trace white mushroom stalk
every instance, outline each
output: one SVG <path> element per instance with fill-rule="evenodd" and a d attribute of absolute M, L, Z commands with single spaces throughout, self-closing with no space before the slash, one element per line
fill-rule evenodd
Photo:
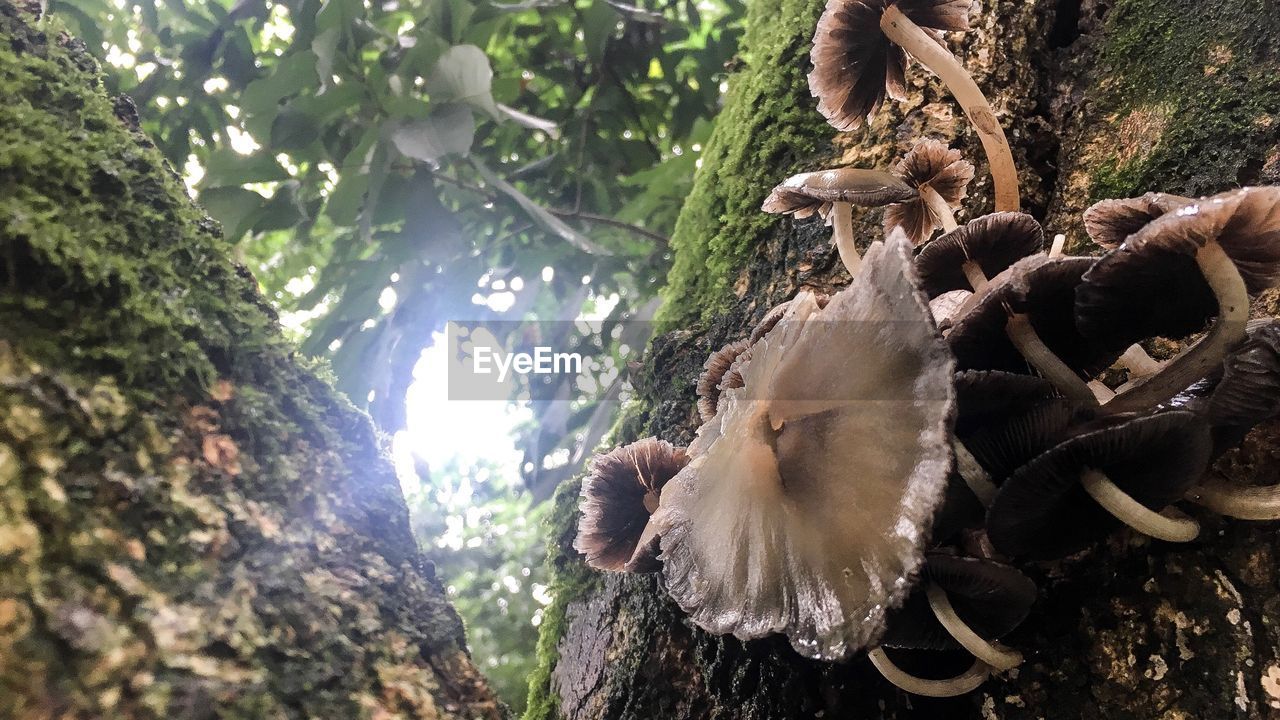
<path fill-rule="evenodd" d="M 1083 488 L 1102 508 L 1135 531 L 1154 538 L 1170 542 L 1189 542 L 1199 536 L 1199 523 L 1171 507 L 1161 512 L 1155 512 L 1144 506 L 1117 486 L 1103 473 L 1094 469 L 1087 469 L 1082 473 L 1081 480 Z"/>
<path fill-rule="evenodd" d="M 903 690 L 916 695 L 941 698 L 953 697 L 969 693 L 981 686 L 989 676 L 991 668 L 980 660 L 975 659 L 974 664 L 965 672 L 949 679 L 931 679 L 921 678 L 906 672 L 893 663 L 881 647 L 868 651 L 868 659 L 886 680 Z"/>
<path fill-rule="evenodd" d="M 852 204 L 845 202 L 834 202 L 831 214 L 832 228 L 832 240 L 837 249 L 840 259 L 850 276 L 856 276 L 861 266 L 861 256 L 857 249 L 853 234 L 852 223 Z"/>
<path fill-rule="evenodd" d="M 1025 314 L 1011 314 L 1005 329 L 1010 340 L 1029 363 L 1076 405 L 1082 407 L 1097 407 L 1099 403 L 1094 391 L 1044 343 L 1037 333 Z"/>
<path fill-rule="evenodd" d="M 987 471 L 962 442 L 957 440 L 954 444 L 957 471 L 967 486 L 985 508 L 990 506 L 998 489 Z"/>
<path fill-rule="evenodd" d="M 972 655 L 995 670 L 1002 671 L 1009 670 L 1022 664 L 1023 658 L 1021 653 L 1005 646 L 985 640 L 969 627 L 955 611 L 945 590 L 931 582 L 926 589 L 926 596 L 934 615 L 951 636 Z"/>
<path fill-rule="evenodd" d="M 1159 372 L 1144 379 L 1118 395 L 1104 406 L 1104 412 L 1115 413 L 1148 409 L 1168 400 L 1203 377 L 1216 367 L 1231 348 L 1245 339 L 1249 307 L 1249 296 L 1244 282 L 1235 264 L 1217 241 L 1209 241 L 1197 250 L 1195 259 L 1218 302 L 1219 314 L 1208 334 L 1189 348 L 1165 364 Z"/>
<path fill-rule="evenodd" d="M 995 210 L 1000 211 L 1018 211 L 1020 206 L 1017 171 L 1007 139 L 989 103 L 970 75 L 949 51 L 893 5 L 888 5 L 881 18 L 880 27 L 887 37 L 905 50 L 941 79 L 960 105 L 977 132 L 987 155 L 995 190 Z"/>
<path fill-rule="evenodd" d="M 1132 377 L 1138 378 L 1156 374 L 1161 370 L 1164 364 L 1155 360 L 1138 344 L 1133 344 L 1117 359 L 1117 364 L 1128 370 Z"/>

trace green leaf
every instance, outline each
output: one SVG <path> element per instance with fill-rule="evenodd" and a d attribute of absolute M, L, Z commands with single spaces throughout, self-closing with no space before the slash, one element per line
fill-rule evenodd
<path fill-rule="evenodd" d="M 201 186 L 207 188 L 227 186 L 238 186 L 248 183 L 281 181 L 289 179 L 289 175 L 272 156 L 261 151 L 248 155 L 242 155 L 229 147 L 219 147 L 211 152 L 204 162 L 205 174 L 201 181 Z"/>
<path fill-rule="evenodd" d="M 253 216 L 264 205 L 264 199 L 258 193 L 237 187 L 221 187 L 209 189 L 200 193 L 199 200 L 209 214 L 222 225 L 225 238 L 233 243 L 240 238 L 248 228 Z"/>
<path fill-rule="evenodd" d="M 466 105 L 449 104 L 432 113 L 427 119 L 409 121 L 397 126 L 390 136 L 397 150 L 408 157 L 436 165 L 442 157 L 450 154 L 463 155 L 467 154 L 474 139 L 476 127 L 472 111 Z"/>
<path fill-rule="evenodd" d="M 329 195 L 325 208 L 325 213 L 337 226 L 351 226 L 355 225 L 369 185 L 369 175 L 358 168 L 352 168 L 343 172 L 337 185 Z"/>
<path fill-rule="evenodd" d="M 331 29 L 340 30 L 348 29 L 352 24 L 364 14 L 364 6 L 362 0 L 325 0 L 316 16 L 315 28 L 318 36 Z"/>
<path fill-rule="evenodd" d="M 277 116 L 272 124 L 270 134 L 270 143 L 273 149 L 286 151 L 295 151 L 304 149 L 317 139 L 319 135 L 319 129 L 314 118 L 304 111 L 292 106 L 286 106 Z"/>
<path fill-rule="evenodd" d="M 610 255 L 610 252 L 596 244 L 589 238 L 574 229 L 528 197 L 512 185 L 496 175 L 478 160 L 473 160 L 473 165 L 486 182 L 516 202 L 532 222 L 543 229 L 559 237 L 583 252 L 596 255 Z"/>
<path fill-rule="evenodd" d="M 278 63 L 270 75 L 262 79 L 252 82 L 245 90 L 240 99 L 240 107 L 246 112 L 252 114 L 274 112 L 282 100 L 299 93 L 305 89 L 317 87 L 316 63 L 317 59 L 314 53 L 308 50 L 291 53 Z"/>
<path fill-rule="evenodd" d="M 316 64 L 315 68 L 322 87 L 329 88 L 333 86 L 332 78 L 334 74 L 334 63 L 340 39 L 340 31 L 336 28 L 329 28 L 318 34 L 311 43 L 311 49 L 316 57 Z"/>
<path fill-rule="evenodd" d="M 442 54 L 426 81 L 426 90 L 433 99 L 466 103 L 496 119 L 501 117 L 491 94 L 493 72 L 488 58 L 481 49 L 473 45 L 455 45 Z"/>

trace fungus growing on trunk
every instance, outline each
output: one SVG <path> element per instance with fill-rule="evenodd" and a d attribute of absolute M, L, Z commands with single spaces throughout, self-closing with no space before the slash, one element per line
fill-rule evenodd
<path fill-rule="evenodd" d="M 918 193 L 915 197 L 896 202 L 885 209 L 883 221 L 886 234 L 891 233 L 894 228 L 901 228 L 914 244 L 920 244 L 929 238 L 935 228 L 943 228 L 944 232 L 951 233 L 957 226 L 952 212 L 966 195 L 968 183 L 974 178 L 973 164 L 963 159 L 959 151 L 950 149 L 942 142 L 932 139 L 924 139 L 915 144 L 894 168 L 894 173 Z"/>
<path fill-rule="evenodd" d="M 781 321 L 751 349 L 751 358 L 742 368 L 745 387 L 725 391 L 717 416 L 703 426 L 690 449 L 691 463 L 665 488 L 654 520 L 660 530 L 664 574 L 671 597 L 705 630 L 750 639 L 783 632 L 797 651 L 809 658 L 836 660 L 876 642 L 883 629 L 886 614 L 906 597 L 924 554 L 927 533 L 945 489 L 952 462 L 949 429 L 954 406 L 951 355 L 929 316 L 925 298 L 916 288 L 908 241 L 901 235 L 872 245 L 861 273 L 821 311 L 810 295 L 796 298 Z"/>
<path fill-rule="evenodd" d="M 1082 214 L 1086 232 L 1095 243 L 1109 250 L 1117 247 L 1129 236 L 1150 222 L 1166 213 L 1195 202 L 1193 198 L 1154 192 L 1135 198 L 1101 200 L 1090 207 Z"/>
<path fill-rule="evenodd" d="M 1038 594 L 1035 584 L 1015 568 L 995 561 L 932 552 L 927 555 L 920 584 L 899 610 L 890 617 L 881 647 L 939 651 L 964 648 L 983 666 L 982 679 L 991 668 L 1003 672 L 1022 663 L 1022 654 L 994 642 L 1016 628 L 1026 617 Z M 876 666 L 894 685 L 914 694 L 943 697 L 963 694 L 973 689 L 976 667 L 951 680 L 935 680 L 919 678 L 899 669 L 882 649 L 872 658 Z"/>
<path fill-rule="evenodd" d="M 637 572 L 657 571 L 657 537 L 649 519 L 658 506 L 663 487 L 689 462 L 685 450 L 651 436 L 593 458 L 589 474 L 583 480 L 581 491 L 581 515 L 574 548 L 584 555 L 589 565 L 599 570 Z"/>
<path fill-rule="evenodd" d="M 1145 534 L 1169 541 L 1191 541 L 1198 533 L 1198 524 L 1167 506 L 1182 497 L 1200 477 L 1209 461 L 1212 445 L 1207 424 L 1199 414 L 1177 409 L 1149 415 L 1111 415 L 1077 429 L 1076 433 L 1015 471 L 1001 486 L 987 516 L 987 532 L 995 549 L 1005 555 L 1053 560 L 1083 549 L 1121 523 Z"/>
<path fill-rule="evenodd" d="M 1044 241 L 1043 229 L 1031 216 L 1021 213 L 993 213 L 978 218 L 923 245 L 914 260 L 924 290 L 932 299 L 946 292 L 962 289 L 982 290 L 990 278 L 1003 271 L 1022 258 L 1042 252 Z"/>
<path fill-rule="evenodd" d="M 704 370 L 696 382 L 697 408 L 701 419 L 705 422 L 714 416 L 721 392 L 725 389 L 741 386 L 741 377 L 736 372 L 727 377 L 734 362 L 747 351 L 751 343 L 746 339 L 735 341 L 725 346 L 711 355 L 704 364 Z"/>
<path fill-rule="evenodd" d="M 1189 313 L 1189 317 L 1174 319 L 1172 325 L 1185 327 L 1197 319 L 1194 311 L 1203 310 L 1206 284 L 1216 301 L 1217 317 L 1207 335 L 1150 376 L 1107 403 L 1108 412 L 1124 412 L 1149 408 L 1169 399 L 1217 367 L 1230 349 L 1244 340 L 1250 294 L 1275 285 L 1280 278 L 1280 188 L 1247 188 L 1201 199 L 1164 214 L 1142 227 L 1092 267 L 1077 295 L 1077 316 L 1082 332 L 1093 337 L 1130 338 L 1128 343 L 1143 339 L 1127 326 L 1131 323 L 1148 331 L 1151 320 L 1133 321 L 1144 310 L 1168 317 L 1171 307 Z M 1193 307 L 1178 306 L 1188 295 L 1196 297 Z M 1194 278 L 1196 265 L 1203 279 Z"/>
<path fill-rule="evenodd" d="M 792 214 L 799 218 L 807 218 L 817 213 L 833 227 L 832 239 L 848 272 L 852 275 L 856 274 L 860 260 L 852 230 L 852 206 L 875 207 L 908 200 L 917 196 L 916 189 L 892 174 L 876 170 L 852 168 L 842 168 L 794 175 L 773 189 L 762 205 L 763 212 Z"/>
<path fill-rule="evenodd" d="M 968 31 L 969 0 L 829 0 L 818 24 L 810 57 L 814 67 L 808 77 L 811 94 L 819 99 L 819 111 L 839 130 L 852 130 L 879 107 L 886 93 L 897 100 L 905 97 L 905 70 L 908 53 L 941 79 L 963 109 L 978 134 L 988 158 L 995 187 L 995 207 L 1002 212 L 1019 210 L 1018 180 L 1011 150 L 992 108 L 969 74 L 942 42 L 941 31 Z"/>

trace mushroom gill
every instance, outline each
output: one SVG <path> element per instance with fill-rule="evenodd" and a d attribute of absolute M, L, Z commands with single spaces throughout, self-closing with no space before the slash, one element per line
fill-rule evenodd
<path fill-rule="evenodd" d="M 693 460 L 665 489 L 654 520 L 660 529 L 664 574 L 671 597 L 705 630 L 749 639 L 782 632 L 805 657 L 834 660 L 874 644 L 883 630 L 886 614 L 906 597 L 923 557 L 928 530 L 943 496 L 951 468 L 950 427 L 954 407 L 953 362 L 916 285 L 907 240 L 900 233 L 885 243 L 872 244 L 860 274 L 821 311 L 810 295 L 796 298 L 779 324 L 754 345 L 742 372 L 746 386 L 725 391 L 717 416 L 703 426 L 690 450 Z"/>
<path fill-rule="evenodd" d="M 900 227 L 914 244 L 919 244 L 927 240 L 935 229 L 940 227 L 949 234 L 957 228 L 952 211 L 966 195 L 968 183 L 974 178 L 974 168 L 958 151 L 935 139 L 927 138 L 916 143 L 894 167 L 894 172 L 907 185 L 917 191 L 918 196 L 889 205 L 885 210 L 883 222 L 886 233 Z"/>

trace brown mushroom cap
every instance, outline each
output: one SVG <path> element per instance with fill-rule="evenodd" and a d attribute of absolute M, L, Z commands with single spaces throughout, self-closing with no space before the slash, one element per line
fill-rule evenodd
<path fill-rule="evenodd" d="M 932 299 L 946 292 L 971 288 L 961 265 L 967 261 L 976 262 L 988 278 L 994 277 L 1021 258 L 1041 252 L 1043 248 L 1044 234 L 1040 224 L 1028 214 L 1012 212 L 999 212 L 979 217 L 958 228 L 923 245 L 915 257 L 915 263 L 923 288 Z"/>
<path fill-rule="evenodd" d="M 1137 198 L 1101 200 L 1084 211 L 1083 218 L 1086 232 L 1095 243 L 1107 249 L 1115 249 L 1130 235 L 1138 231 L 1148 223 L 1166 213 L 1195 202 L 1192 198 L 1162 193 L 1147 193 Z"/>
<path fill-rule="evenodd" d="M 1091 498 L 1081 484 L 1081 474 L 1086 468 L 1101 471 L 1118 487 L 1146 507 L 1158 511 L 1179 498 L 1201 477 L 1208 463 L 1212 445 L 1207 424 L 1197 413 L 1172 409 L 1146 416 L 1130 414 L 1108 416 L 1079 429 L 1074 436 L 1045 452 L 1012 474 L 1001 486 L 987 515 L 987 532 L 994 547 L 1004 555 L 1053 560 L 1078 551 L 1122 524 Z"/>
<path fill-rule="evenodd" d="M 894 168 L 894 172 L 909 186 L 916 189 L 926 186 L 937 192 L 950 207 L 957 208 L 967 192 L 967 186 L 974 176 L 974 166 L 963 158 L 960 152 L 935 139 L 927 138 L 916 143 Z M 902 228 L 912 242 L 918 244 L 928 238 L 935 225 L 924 201 L 918 198 L 890 205 L 885 209 L 883 223 L 886 233 L 897 227 Z"/>
<path fill-rule="evenodd" d="M 1195 201 L 1152 220 L 1101 259 L 1087 275 L 1077 293 L 1076 310 L 1080 330 L 1089 337 L 1108 344 L 1129 344 L 1153 336 L 1179 338 L 1200 330 L 1217 314 L 1217 302 L 1194 259 L 1200 247 L 1215 240 L 1234 263 L 1251 294 L 1280 282 L 1280 187 L 1244 188 Z"/>
<path fill-rule="evenodd" d="M 841 168 L 794 175 L 774 188 L 760 207 L 764 212 L 793 214 L 798 218 L 806 218 L 817 213 L 825 218 L 833 202 L 844 202 L 863 207 L 874 207 L 907 200 L 916 196 L 918 192 L 896 176 L 883 171 L 855 168 Z"/>
<path fill-rule="evenodd" d="M 715 415 L 717 405 L 722 389 L 722 383 L 734 362 L 750 347 L 749 340 L 737 340 L 721 348 L 708 357 L 704 364 L 704 370 L 699 377 L 696 384 L 697 406 L 700 417 L 705 422 Z M 740 387 L 740 376 L 734 375 L 724 387 Z"/>
<path fill-rule="evenodd" d="M 657 506 L 663 487 L 689 462 L 685 450 L 659 439 L 650 437 L 615 449 L 592 459 L 590 471 L 582 483 L 579 528 L 573 547 L 585 556 L 588 564 L 597 569 L 615 571 L 656 570 L 653 560 L 657 549 L 650 540 L 641 541 L 652 512 Z"/>
<path fill-rule="evenodd" d="M 872 244 L 859 275 L 820 312 L 812 300 L 790 306 L 788 316 L 752 348 L 752 356 L 743 369 L 745 387 L 726 391 L 717 416 L 703 426 L 690 450 L 693 461 L 665 488 L 655 520 L 660 526 L 664 574 L 670 594 L 701 628 L 746 639 L 782 632 L 805 657 L 836 660 L 877 640 L 887 612 L 906 596 L 923 556 L 928 530 L 942 497 L 952 465 L 949 430 L 953 410 L 952 361 L 914 282 L 908 242 L 899 234 L 886 244 Z"/>
<path fill-rule="evenodd" d="M 905 72 L 907 56 L 904 50 L 889 40 L 880 29 L 880 18 L 887 6 L 893 4 L 918 26 L 937 31 L 968 31 L 968 10 L 972 0 L 900 0 L 894 4 L 887 0 L 829 0 L 818 23 L 810 56 L 814 69 L 807 75 L 811 94 L 819 100 L 818 109 L 837 130 L 846 131 L 859 127 L 881 104 L 886 93 L 897 99 L 905 97 Z"/>
<path fill-rule="evenodd" d="M 1224 361 L 1222 377 L 1209 395 L 1204 405 L 1205 414 L 1213 425 L 1230 427 L 1245 431 L 1258 424 L 1280 416 L 1280 320 L 1273 319 L 1268 322 L 1256 324 L 1249 328 L 1248 339 Z"/>
<path fill-rule="evenodd" d="M 1041 339 L 1065 364 L 1085 377 L 1091 377 L 1111 365 L 1129 343 L 1117 346 L 1087 339 L 1077 330 L 1074 314 L 1077 288 L 1085 271 L 1092 266 L 1093 258 L 1068 256 L 1051 258 L 1037 254 L 1021 260 L 993 279 L 983 292 L 975 294 L 970 308 L 959 317 L 947 338 L 961 369 L 990 369 L 1027 373 L 1029 365 L 1008 337 L 1005 329 L 1011 313 L 1025 314 Z"/>
<path fill-rule="evenodd" d="M 947 650 L 961 647 L 937 619 L 925 597 L 924 582 L 933 582 L 945 591 L 957 615 L 982 638 L 989 641 L 998 639 L 1009 633 L 1024 621 L 1039 594 L 1035 584 L 1015 567 L 994 561 L 935 552 L 927 554 L 921 584 L 889 621 L 889 626 L 882 643 L 890 647 L 929 650 Z"/>

